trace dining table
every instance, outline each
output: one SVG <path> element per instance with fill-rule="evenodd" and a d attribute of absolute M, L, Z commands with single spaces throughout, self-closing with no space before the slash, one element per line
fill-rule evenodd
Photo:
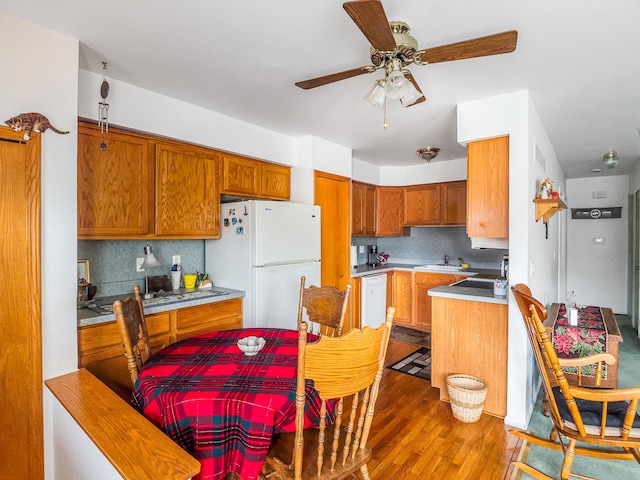
<path fill-rule="evenodd" d="M 272 436 L 277 433 L 295 431 L 298 337 L 297 330 L 265 328 L 247 328 L 212 332 L 185 339 L 164 348 L 153 355 L 141 368 L 132 395 L 132 405 L 201 463 L 201 470 L 196 480 L 221 480 L 231 473 L 244 480 L 257 479 L 268 452 Z M 318 427 L 320 415 L 321 400 L 311 381 L 306 381 L 305 428 Z M 249 336 L 262 337 L 265 341 L 264 347 L 255 355 L 247 355 L 237 346 L 238 340 Z M 334 410 L 328 401 L 327 422 L 334 422 Z M 310 334 L 309 340 L 318 339 Z"/>

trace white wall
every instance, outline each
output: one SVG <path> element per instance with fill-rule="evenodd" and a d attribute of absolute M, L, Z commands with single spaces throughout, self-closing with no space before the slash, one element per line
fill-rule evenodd
<path fill-rule="evenodd" d="M 78 58 L 79 46 L 77 41 L 39 28 L 10 16 L 0 13 L 0 30 L 6 40 L 0 43 L 0 120 L 3 121 L 22 112 L 38 112 L 44 114 L 57 129 L 70 131 L 69 135 L 58 135 L 48 130 L 42 137 L 41 161 L 42 165 L 41 219 L 42 231 L 41 237 L 43 374 L 46 379 L 77 369 L 76 314 L 76 247 L 77 217 L 76 213 L 77 87 Z M 45 468 L 46 478 L 54 478 L 52 395 L 44 388 Z"/>
<path fill-rule="evenodd" d="M 598 305 L 612 308 L 614 313 L 628 314 L 627 292 L 628 268 L 628 200 L 629 177 L 625 175 L 600 177 L 567 180 L 567 190 L 568 208 L 622 207 L 622 217 L 618 219 L 572 219 L 568 216 L 567 240 L 568 246 L 568 262 L 567 291 L 575 290 L 578 304 Z M 606 198 L 592 198 L 593 191 L 606 192 Z M 602 244 L 594 244 L 594 238 L 602 238 L 606 241 Z"/>
<path fill-rule="evenodd" d="M 558 266 L 548 262 L 549 250 L 560 249 L 558 229 L 553 228 L 554 222 L 549 222 L 550 238 L 545 241 L 544 226 L 535 223 L 533 199 L 535 195 L 536 182 L 540 172 L 534 169 L 534 147 L 536 143 L 543 149 L 547 162 L 547 172 L 556 178 L 557 185 L 564 187 L 564 178 L 554 153 L 527 91 L 523 91 L 466 103 L 458 105 L 458 141 L 464 145 L 470 141 L 509 135 L 509 153 L 510 157 L 509 178 L 509 247 L 510 263 L 509 278 L 510 284 L 525 283 L 530 285 L 535 296 L 542 299 L 556 299 L 558 288 Z M 521 428 L 526 428 L 535 403 L 538 385 L 526 333 L 520 312 L 514 299 L 510 294 L 509 311 L 508 394 L 506 423 Z M 530 265 L 536 265 L 535 273 L 530 275 Z"/>
<path fill-rule="evenodd" d="M 42 135 L 42 248 L 41 257 L 42 279 L 42 306 L 43 372 L 45 379 L 77 370 L 76 270 L 77 250 L 77 211 L 76 204 L 77 116 L 96 119 L 101 77 L 78 69 L 79 45 L 77 40 L 62 36 L 0 12 L 0 31 L 12 40 L 0 43 L 0 113 L 2 121 L 20 113 L 33 111 L 43 113 L 58 129 L 71 131 L 68 135 L 58 135 L 50 131 Z M 288 165 L 295 166 L 299 147 L 296 140 L 281 134 L 108 78 L 111 88 L 109 98 L 111 123 Z M 69 472 L 95 467 L 92 457 L 95 448 L 84 435 L 75 435 L 65 412 L 45 387 L 44 391 L 45 451 L 45 478 L 69 478 Z M 318 140 L 311 168 L 346 171 L 337 161 L 345 163 L 347 149 Z"/>
<path fill-rule="evenodd" d="M 393 186 L 401 186 L 462 180 L 467 179 L 467 162 L 466 158 L 443 161 L 433 161 L 429 163 L 404 167 L 388 167 L 390 166 L 377 167 L 353 158 L 353 179 L 359 181 L 376 185 Z"/>

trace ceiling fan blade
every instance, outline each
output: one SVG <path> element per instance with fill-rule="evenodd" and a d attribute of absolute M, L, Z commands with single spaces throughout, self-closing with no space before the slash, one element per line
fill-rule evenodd
<path fill-rule="evenodd" d="M 306 90 L 349 78 L 363 74 L 375 71 L 376 67 L 370 66 L 365 66 L 340 72 L 295 83 L 296 86 Z"/>
<path fill-rule="evenodd" d="M 409 70 L 403 70 L 403 74 L 404 74 L 406 78 L 408 78 L 416 89 L 421 95 L 417 100 L 412 103 L 408 105 L 405 106 L 408 107 L 424 102 L 426 99 L 415 79 Z"/>
<path fill-rule="evenodd" d="M 357 0 L 344 3 L 343 7 L 371 44 L 376 50 L 383 51 L 393 51 L 396 46 L 395 40 L 390 28 L 388 20 L 383 8 L 382 3 L 378 0 Z"/>
<path fill-rule="evenodd" d="M 418 51 L 415 55 L 416 63 L 437 63 L 500 54 L 509 53 L 515 50 L 517 41 L 517 31 L 514 30 L 492 35 Z"/>

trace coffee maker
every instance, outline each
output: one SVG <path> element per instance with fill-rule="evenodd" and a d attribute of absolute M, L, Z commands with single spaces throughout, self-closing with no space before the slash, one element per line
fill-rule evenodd
<path fill-rule="evenodd" d="M 500 264 L 500 273 L 501 277 L 508 280 L 508 272 L 509 264 L 508 266 L 509 260 L 509 255 L 503 255 L 503 257 Z"/>
<path fill-rule="evenodd" d="M 367 263 L 372 266 L 375 266 L 379 264 L 378 255 L 377 245 L 370 245 L 366 248 L 368 248 L 368 261 Z"/>

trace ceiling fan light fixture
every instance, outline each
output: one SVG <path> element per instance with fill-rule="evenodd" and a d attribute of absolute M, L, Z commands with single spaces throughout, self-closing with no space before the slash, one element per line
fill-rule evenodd
<path fill-rule="evenodd" d="M 405 95 L 400 98 L 401 103 L 403 107 L 407 107 L 412 105 L 422 97 L 424 96 L 423 93 L 418 90 L 411 81 L 408 81 L 409 86 L 408 91 Z"/>
<path fill-rule="evenodd" d="M 409 92 L 410 86 L 410 82 L 407 80 L 402 72 L 398 70 L 394 70 L 387 76 L 385 84 L 385 92 L 388 97 L 392 99 L 398 100 L 404 96 Z"/>
<path fill-rule="evenodd" d="M 384 86 L 385 82 L 384 80 L 377 80 L 370 92 L 362 98 L 364 99 L 373 105 L 380 108 L 384 108 L 385 98 L 385 90 Z"/>
<path fill-rule="evenodd" d="M 619 163 L 619 159 L 618 159 L 616 151 L 612 148 L 611 147 L 610 151 L 603 156 L 603 163 L 606 167 L 610 169 L 616 167 Z"/>
<path fill-rule="evenodd" d="M 440 151 L 440 149 L 441 148 L 428 146 L 417 150 L 416 154 L 424 160 L 428 162 L 429 162 L 434 158 L 437 156 Z"/>

